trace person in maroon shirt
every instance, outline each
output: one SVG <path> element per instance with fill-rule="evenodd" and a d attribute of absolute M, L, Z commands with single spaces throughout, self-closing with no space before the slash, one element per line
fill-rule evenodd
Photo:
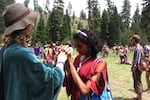
<path fill-rule="evenodd" d="M 107 64 L 105 60 L 101 58 L 99 59 L 97 58 L 99 50 L 100 50 L 99 43 L 98 39 L 94 34 L 87 30 L 78 30 L 73 36 L 75 46 L 79 54 L 77 56 L 73 62 L 71 55 L 68 55 L 68 63 L 70 67 L 70 68 L 67 73 L 64 82 L 64 86 L 66 86 L 66 88 L 68 96 L 71 95 L 71 100 L 85 100 L 86 98 L 90 99 L 90 96 L 92 92 L 94 95 L 98 95 L 101 94 L 104 89 L 106 80 L 106 72 Z"/>

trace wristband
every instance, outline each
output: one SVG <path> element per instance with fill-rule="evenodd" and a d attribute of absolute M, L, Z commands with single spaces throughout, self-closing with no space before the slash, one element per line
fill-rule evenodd
<path fill-rule="evenodd" d="M 66 63 L 62 62 L 57 62 L 56 67 L 58 67 L 62 69 L 63 71 L 64 65 Z"/>
<path fill-rule="evenodd" d="M 65 62 L 57 62 L 57 64 L 63 64 L 64 66 Z"/>

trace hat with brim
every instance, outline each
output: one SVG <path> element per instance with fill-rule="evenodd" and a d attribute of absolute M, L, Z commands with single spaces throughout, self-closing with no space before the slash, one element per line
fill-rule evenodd
<path fill-rule="evenodd" d="M 135 34 L 130 38 L 131 42 L 133 40 L 140 40 L 140 36 L 136 34 Z"/>
<path fill-rule="evenodd" d="M 10 35 L 13 31 L 18 30 L 20 30 L 26 28 L 29 24 L 33 24 L 39 15 L 38 13 L 31 10 L 30 10 L 23 5 L 24 4 L 18 3 L 13 3 L 15 4 L 11 4 L 7 6 L 5 11 L 3 13 L 3 18 L 5 27 L 4 34 L 5 35 Z"/>

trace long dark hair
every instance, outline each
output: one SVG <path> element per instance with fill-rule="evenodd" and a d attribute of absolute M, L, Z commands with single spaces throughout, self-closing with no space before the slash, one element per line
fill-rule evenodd
<path fill-rule="evenodd" d="M 96 57 L 98 52 L 100 51 L 100 47 L 99 40 L 95 34 L 90 31 L 85 29 L 80 29 L 82 30 L 78 30 L 73 36 L 73 39 L 77 39 L 81 41 L 83 43 L 87 45 L 89 45 L 90 52 L 89 50 L 90 53 L 91 58 L 92 57 Z"/>

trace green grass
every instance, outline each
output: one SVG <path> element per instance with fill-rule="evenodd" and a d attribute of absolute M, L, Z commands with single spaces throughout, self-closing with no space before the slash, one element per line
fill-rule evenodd
<path fill-rule="evenodd" d="M 130 68 L 131 70 L 131 65 L 121 64 L 119 64 L 119 57 L 114 57 L 113 53 L 111 51 L 109 55 L 107 58 L 105 58 L 107 62 L 109 77 L 109 83 L 111 90 L 112 88 L 113 95 L 115 99 L 116 100 L 130 100 L 137 95 L 134 93 L 133 86 L 132 74 Z M 61 91 L 58 97 L 58 100 L 67 100 L 71 99 L 66 95 L 66 93 L 64 86 L 61 90 Z M 146 87 L 145 73 L 144 71 L 142 75 L 143 88 L 145 91 Z M 150 100 L 150 94 L 149 96 L 148 92 L 143 92 L 143 100 Z M 129 56 L 129 61 L 133 61 L 132 60 L 133 53 L 130 53 Z"/>

